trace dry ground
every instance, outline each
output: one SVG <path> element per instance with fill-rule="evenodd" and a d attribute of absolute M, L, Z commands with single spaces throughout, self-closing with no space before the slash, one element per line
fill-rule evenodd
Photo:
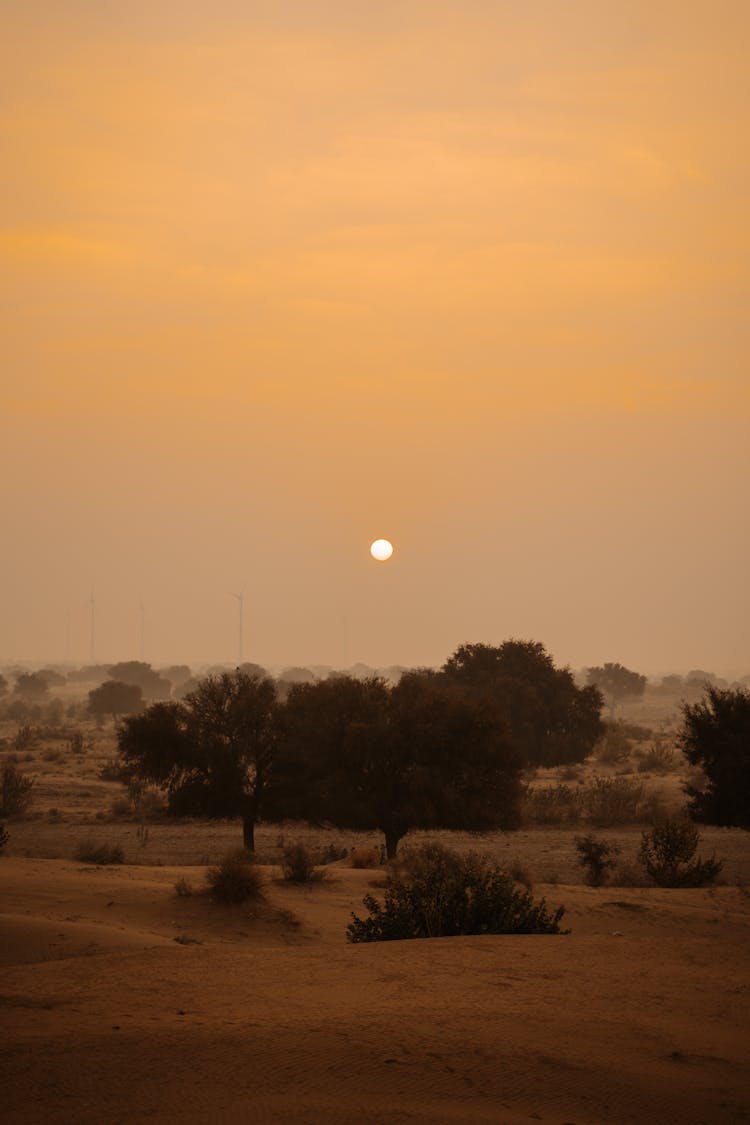
<path fill-rule="evenodd" d="M 315 847 L 379 843 L 379 836 L 316 832 L 294 824 L 261 826 L 257 839 L 267 885 L 265 903 L 252 907 L 221 907 L 204 894 L 205 867 L 241 841 L 238 824 L 149 821 L 113 813 L 123 802 L 123 787 L 98 775 L 114 748 L 112 732 L 87 727 L 84 753 L 71 754 L 65 739 L 38 738 L 31 749 L 17 752 L 9 745 L 17 727 L 9 725 L 0 761 L 16 752 L 18 767 L 36 776 L 35 800 L 27 818 L 7 824 L 11 839 L 0 861 L 0 1087 L 4 1122 L 260 1122 L 434 1122 L 667 1123 L 716 1125 L 750 1120 L 750 895 L 750 849 L 746 832 L 704 829 L 702 851 L 725 857 L 725 885 L 702 890 L 661 890 L 636 886 L 584 887 L 573 844 L 581 825 L 538 827 L 507 835 L 438 834 L 459 849 L 477 848 L 529 873 L 551 906 L 565 905 L 568 936 L 467 938 L 351 946 L 344 939 L 350 913 L 384 876 L 378 869 L 354 870 L 345 859 L 330 866 L 330 881 L 307 889 L 282 883 L 277 866 L 283 843 L 302 840 Z M 76 845 L 87 838 L 123 844 L 127 866 L 98 868 L 72 861 Z M 596 829 L 622 846 L 624 858 L 634 860 L 644 823 Z M 680 801 L 681 774 L 645 776 L 631 772 L 672 804 Z M 571 786 L 598 774 L 627 774 L 629 766 L 586 763 Z M 534 785 L 555 785 L 562 777 L 553 771 L 536 776 Z M 197 892 L 180 898 L 174 890 L 181 879 Z"/>

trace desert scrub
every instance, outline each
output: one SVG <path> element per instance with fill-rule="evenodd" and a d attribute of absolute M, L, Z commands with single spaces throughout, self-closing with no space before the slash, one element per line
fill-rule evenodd
<path fill-rule="evenodd" d="M 206 877 L 214 899 L 222 903 L 235 904 L 251 900 L 260 900 L 263 896 L 263 884 L 262 875 L 248 852 L 241 849 L 226 854 L 217 866 L 209 869 Z"/>
<path fill-rule="evenodd" d="M 9 817 L 20 816 L 27 811 L 33 800 L 33 793 L 34 779 L 28 777 L 20 771 L 13 764 L 5 763 L 0 778 L 0 814 Z"/>
<path fill-rule="evenodd" d="M 350 863 L 353 868 L 357 869 L 372 868 L 381 866 L 383 862 L 383 855 L 380 847 L 374 845 L 371 847 L 357 847 L 352 850 L 350 858 Z"/>
<path fill-rule="evenodd" d="M 644 788 L 642 783 L 623 777 L 606 778 L 596 776 L 590 785 L 586 786 L 582 797 L 584 808 L 591 823 L 601 826 L 609 826 L 635 822 L 638 818 L 639 806 L 644 794 Z"/>
<path fill-rule="evenodd" d="M 700 839 L 698 831 L 690 822 L 682 820 L 668 820 L 642 835 L 639 860 L 652 880 L 660 887 L 699 887 L 712 883 L 723 868 L 723 861 L 716 860 L 715 856 L 705 861 L 695 856 Z"/>
<path fill-rule="evenodd" d="M 323 881 L 327 876 L 325 869 L 316 864 L 315 858 L 306 846 L 301 843 L 288 845 L 284 848 L 281 866 L 283 877 L 286 881 L 298 884 L 309 884 Z"/>
<path fill-rule="evenodd" d="M 460 855 L 436 844 L 428 844 L 417 849 L 405 851 L 386 878 L 383 906 L 369 894 L 362 900 L 370 915 L 363 919 L 354 914 L 347 930 L 347 940 L 353 943 L 479 934 L 559 934 L 563 907 L 550 915 L 543 899 L 536 905 L 529 893 L 518 888 L 512 877 L 489 858 L 472 853 Z"/>
<path fill-rule="evenodd" d="M 74 859 L 80 862 L 90 863 L 101 866 L 124 864 L 124 853 L 122 847 L 117 844 L 87 840 L 78 844 L 74 853 Z"/>
<path fill-rule="evenodd" d="M 676 757 L 674 751 L 657 739 L 653 745 L 640 756 L 637 768 L 639 773 L 654 773 L 663 774 L 672 772 L 676 765 Z"/>
<path fill-rule="evenodd" d="M 578 853 L 578 862 L 585 869 L 588 885 L 599 888 L 604 883 L 607 872 L 615 866 L 616 861 L 615 857 L 621 852 L 619 846 L 601 839 L 597 839 L 592 833 L 582 837 L 575 837 L 575 846 Z"/>
<path fill-rule="evenodd" d="M 575 823 L 580 819 L 581 813 L 582 790 L 565 784 L 558 784 L 553 786 L 541 787 L 527 786 L 522 796 L 522 820 L 524 824 L 553 825 Z"/>

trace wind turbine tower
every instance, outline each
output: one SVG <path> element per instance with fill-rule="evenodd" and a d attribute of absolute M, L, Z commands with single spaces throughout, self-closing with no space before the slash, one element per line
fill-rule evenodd
<path fill-rule="evenodd" d="M 145 608 L 141 599 L 139 603 L 140 615 L 140 634 L 139 657 L 142 663 L 144 661 L 145 643 Z"/>
<path fill-rule="evenodd" d="M 90 598 L 90 644 L 89 659 L 92 666 L 95 662 L 95 600 L 93 590 L 92 590 Z"/>
<path fill-rule="evenodd" d="M 244 606 L 244 589 L 239 593 L 232 592 L 231 596 L 237 600 L 238 606 L 238 666 L 241 666 L 244 661 L 243 628 Z"/>

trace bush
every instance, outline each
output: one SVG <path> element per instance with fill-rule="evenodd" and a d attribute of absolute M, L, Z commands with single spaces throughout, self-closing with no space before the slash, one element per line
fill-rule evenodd
<path fill-rule="evenodd" d="M 243 849 L 227 853 L 216 867 L 210 868 L 207 874 L 207 880 L 215 898 L 220 902 L 233 904 L 262 899 L 262 876 L 249 854 Z"/>
<path fill-rule="evenodd" d="M 26 812 L 32 802 L 33 794 L 34 779 L 28 777 L 15 768 L 14 764 L 6 763 L 0 776 L 0 814 L 8 817 L 19 816 Z"/>
<path fill-rule="evenodd" d="M 522 812 L 523 823 L 552 825 L 578 822 L 581 815 L 581 791 L 564 784 L 559 784 L 554 786 L 534 788 L 528 785 L 523 795 Z"/>
<path fill-rule="evenodd" d="M 36 734 L 30 725 L 24 725 L 20 727 L 13 740 L 13 745 L 16 750 L 22 751 L 30 748 L 36 743 Z"/>
<path fill-rule="evenodd" d="M 602 885 L 607 871 L 615 866 L 616 861 L 614 857 L 618 855 L 621 849 L 616 845 L 597 838 L 591 834 L 581 837 L 575 837 L 575 844 L 579 857 L 578 863 L 586 870 L 588 885 L 598 887 Z"/>
<path fill-rule="evenodd" d="M 78 844 L 74 853 L 74 859 L 79 862 L 91 863 L 99 866 L 124 864 L 124 853 L 121 845 L 89 840 Z"/>
<path fill-rule="evenodd" d="M 601 826 L 608 826 L 635 822 L 638 818 L 638 807 L 644 793 L 644 788 L 642 783 L 623 777 L 608 778 L 596 777 L 591 784 L 586 787 L 583 796 L 584 808 L 591 822 Z"/>
<path fill-rule="evenodd" d="M 605 764 L 615 764 L 623 761 L 629 757 L 630 751 L 630 743 L 622 724 L 617 722 L 608 722 L 605 727 L 605 732 L 595 747 L 594 754 L 599 762 Z"/>
<path fill-rule="evenodd" d="M 706 779 L 699 788 L 688 784 L 685 791 L 690 799 L 689 811 L 692 818 L 706 823 L 750 829 L 750 691 L 707 687 L 704 699 L 695 705 L 683 704 L 683 725 L 677 741 L 691 766 L 701 768 Z"/>
<path fill-rule="evenodd" d="M 643 832 L 639 860 L 652 880 L 660 887 L 700 887 L 713 882 L 723 868 L 723 862 L 716 860 L 715 856 L 705 861 L 694 857 L 700 839 L 698 830 L 687 821 L 667 820 L 663 824 L 655 826 L 650 832 Z"/>
<path fill-rule="evenodd" d="M 193 889 L 191 883 L 183 877 L 178 880 L 174 885 L 175 892 L 178 897 L 190 897 L 193 893 Z"/>
<path fill-rule="evenodd" d="M 640 757 L 638 768 L 638 773 L 670 773 L 675 769 L 676 759 L 674 751 L 657 739 L 651 748 Z"/>
<path fill-rule="evenodd" d="M 285 880 L 299 884 L 306 884 L 323 881 L 327 875 L 325 870 L 317 866 L 313 856 L 303 843 L 297 843 L 285 847 L 283 852 L 282 871 Z"/>
<path fill-rule="evenodd" d="M 381 866 L 383 862 L 383 858 L 381 848 L 377 846 L 370 847 L 357 847 L 352 850 L 350 860 L 351 866 L 356 869 L 372 868 Z"/>
<path fill-rule="evenodd" d="M 9 840 L 9 836 L 7 832 L 2 824 L 0 824 L 0 850 L 1 852 Z"/>
<path fill-rule="evenodd" d="M 490 859 L 473 853 L 462 856 L 433 843 L 408 852 L 393 867 L 386 880 L 383 907 L 369 894 L 362 900 L 371 915 L 363 920 L 354 914 L 347 930 L 347 940 L 353 943 L 477 934 L 560 933 L 559 923 L 565 908 L 559 908 L 552 916 L 548 913 L 544 898 L 535 906 L 530 894 L 517 888 L 512 878 Z"/>

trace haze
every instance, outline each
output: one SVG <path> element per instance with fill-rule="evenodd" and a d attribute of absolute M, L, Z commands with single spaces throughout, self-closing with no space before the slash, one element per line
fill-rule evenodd
<path fill-rule="evenodd" d="M 245 590 L 244 658 L 266 664 L 439 664 L 463 640 L 540 639 L 559 662 L 580 666 L 615 659 L 640 670 L 748 671 L 748 512 L 748 40 L 750 9 L 742 2 L 557 2 L 284 0 L 247 2 L 4 0 L 2 55 L 2 549 L 0 553 L 0 660 L 89 660 L 89 599 L 96 597 L 96 659 L 139 657 L 142 602 L 146 660 L 234 661 L 237 650 L 237 592 Z M 387 566 L 372 562 L 368 544 L 383 535 L 397 548 Z"/>

